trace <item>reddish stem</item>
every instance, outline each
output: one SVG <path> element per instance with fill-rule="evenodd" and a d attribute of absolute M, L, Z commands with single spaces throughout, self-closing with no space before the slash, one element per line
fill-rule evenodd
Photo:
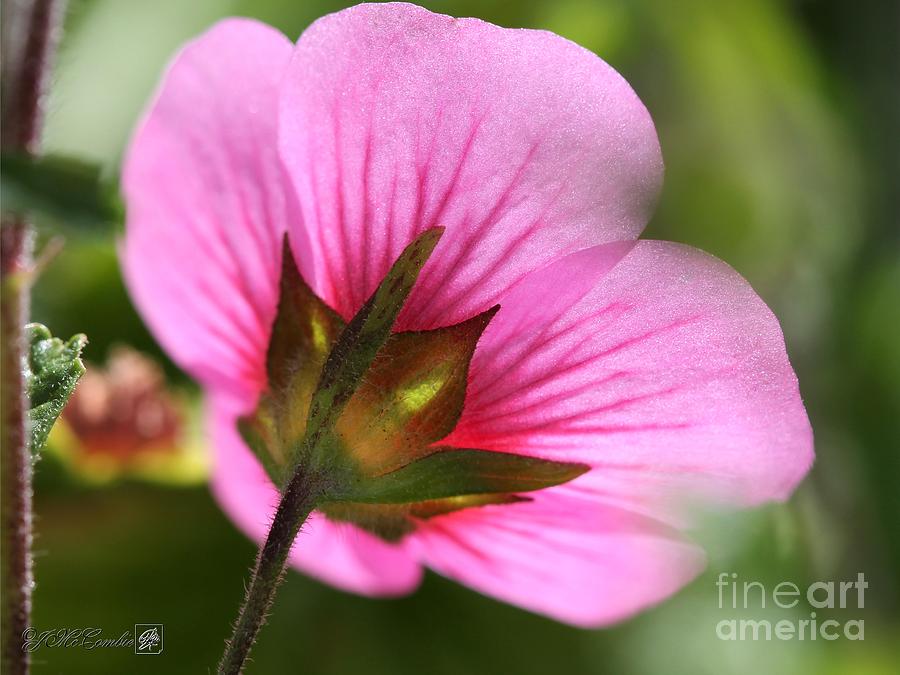
<path fill-rule="evenodd" d="M 26 223 L 18 218 L 4 218 L 0 232 L 0 383 L 0 538 L 0 671 L 14 675 L 29 671 L 28 653 L 23 649 L 23 634 L 29 626 L 33 583 L 31 546 L 32 540 L 32 465 L 26 431 L 27 404 L 21 367 L 25 348 L 23 330 L 29 314 L 30 292 L 27 279 L 31 264 L 31 232 Z M 58 38 L 62 4 L 59 0 L 7 0 L 2 3 L 2 107 L 0 111 L 1 145 L 4 152 L 32 154 L 37 150 L 43 116 L 42 105 L 47 83 L 48 66 Z"/>

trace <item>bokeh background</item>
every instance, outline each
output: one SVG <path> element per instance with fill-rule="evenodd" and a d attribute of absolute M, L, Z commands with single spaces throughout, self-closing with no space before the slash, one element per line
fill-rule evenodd
<path fill-rule="evenodd" d="M 505 26 L 548 28 L 593 50 L 626 76 L 650 109 L 658 128 L 668 171 L 664 195 L 645 236 L 685 242 L 712 252 L 738 268 L 779 315 L 815 431 L 819 458 L 810 477 L 788 504 L 716 519 L 697 534 L 710 550 L 709 572 L 664 605 L 609 630 L 581 631 L 505 606 L 429 573 L 419 593 L 401 600 L 374 601 L 343 594 L 291 572 L 253 656 L 252 673 L 488 673 L 883 674 L 900 672 L 900 241 L 898 186 L 900 149 L 897 3 L 885 0 L 526 0 L 459 0 L 423 4 L 456 16 L 476 16 Z M 198 391 L 159 351 L 127 299 L 117 267 L 115 232 L 69 233 L 64 248 L 36 284 L 33 315 L 59 335 L 88 333 L 87 358 L 98 375 L 113 353 L 110 379 L 89 384 L 37 468 L 37 580 L 33 624 L 41 628 L 95 626 L 114 637 L 140 622 L 165 624 L 165 652 L 158 656 L 135 656 L 127 649 L 42 649 L 34 655 L 36 673 L 203 673 L 215 665 L 255 549 L 219 511 L 206 489 Z M 45 150 L 96 161 L 114 177 L 130 131 L 171 55 L 179 45 L 225 15 L 257 16 L 295 38 L 314 18 L 344 5 L 320 0 L 72 0 L 49 103 Z M 862 571 L 870 583 L 865 610 L 837 611 L 838 619 L 864 618 L 865 641 L 719 641 L 716 622 L 734 617 L 808 618 L 810 608 L 738 612 L 719 608 L 714 578 L 723 571 L 766 583 L 853 579 Z M 120 356 L 124 344 L 159 362 L 166 380 Z M 146 432 L 155 443 L 134 442 L 134 434 Z"/>

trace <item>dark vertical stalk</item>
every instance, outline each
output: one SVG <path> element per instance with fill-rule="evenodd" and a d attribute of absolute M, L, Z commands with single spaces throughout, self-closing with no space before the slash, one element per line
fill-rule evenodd
<path fill-rule="evenodd" d="M 0 559 L 0 605 L 0 639 L 2 643 L 2 673 L 26 673 L 28 668 L 27 654 L 22 650 L 22 634 L 29 625 L 32 578 L 31 543 L 32 535 L 31 482 L 32 468 L 25 427 L 25 412 L 26 406 L 21 365 L 22 349 L 22 330 L 27 314 L 27 292 L 23 287 L 23 272 L 30 255 L 30 238 L 26 227 L 21 221 L 2 224 L 2 295 L 0 309 L 0 403 L 2 407 L 2 434 L 0 460 L 0 527 L 2 533 Z"/>
<path fill-rule="evenodd" d="M 315 505 L 318 495 L 317 488 L 304 471 L 297 469 L 285 489 L 265 542 L 260 550 L 251 578 L 232 636 L 227 643 L 225 651 L 217 671 L 219 675 L 238 675 L 242 670 L 251 649 L 270 609 L 277 589 L 284 577 L 288 555 L 302 525 Z"/>
<path fill-rule="evenodd" d="M 0 398 L 0 567 L 0 671 L 13 675 L 29 672 L 28 654 L 23 649 L 23 634 L 29 625 L 33 582 L 31 549 L 32 535 L 32 466 L 26 431 L 26 402 L 21 365 L 25 347 L 23 329 L 28 317 L 30 300 L 31 233 L 27 224 L 19 218 L 4 218 L 0 232 Z M 7 0 L 2 3 L 3 30 L 2 41 L 2 107 L 0 113 L 0 143 L 4 152 L 32 154 L 37 151 L 42 121 L 42 104 L 46 89 L 49 63 L 59 35 L 62 3 L 57 0 Z"/>

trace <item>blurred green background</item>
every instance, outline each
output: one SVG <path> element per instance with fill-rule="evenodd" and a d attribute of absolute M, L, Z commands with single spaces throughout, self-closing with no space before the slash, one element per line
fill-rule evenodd
<path fill-rule="evenodd" d="M 374 601 L 346 595 L 290 572 L 248 673 L 488 673 L 883 674 L 900 672 L 900 243 L 897 3 L 877 0 L 550 0 L 423 2 L 429 8 L 459 16 L 476 16 L 505 26 L 547 28 L 590 48 L 624 74 L 648 106 L 658 126 L 668 173 L 661 205 L 644 236 L 687 242 L 722 257 L 746 276 L 780 317 L 816 434 L 818 459 L 813 472 L 789 504 L 723 518 L 698 534 L 711 550 L 709 572 L 664 605 L 610 630 L 580 631 L 507 607 L 429 573 L 420 592 L 404 600 Z M 165 653 L 137 657 L 127 649 L 41 649 L 34 656 L 37 673 L 206 673 L 215 664 L 255 549 L 219 511 L 202 483 L 189 488 L 127 478 L 100 486 L 81 479 L 50 453 L 37 467 L 37 580 L 33 623 L 38 628 L 97 626 L 113 637 L 139 623 L 165 623 Z M 74 0 L 70 5 L 47 117 L 46 149 L 98 161 L 113 175 L 133 125 L 174 49 L 224 15 L 249 15 L 277 26 L 293 39 L 316 17 L 344 6 L 315 0 Z M 33 314 L 57 334 L 88 333 L 87 360 L 102 364 L 111 345 L 128 343 L 165 363 L 171 384 L 195 400 L 198 392 L 160 353 L 130 305 L 117 270 L 114 236 L 69 236 L 65 248 L 36 285 Z M 714 633 L 717 621 L 744 615 L 717 607 L 716 577 L 722 570 L 767 583 L 854 579 L 862 571 L 870 583 L 865 609 L 838 615 L 865 620 L 865 641 L 719 641 Z M 781 614 L 808 619 L 809 606 Z M 759 616 L 779 619 L 771 608 Z"/>

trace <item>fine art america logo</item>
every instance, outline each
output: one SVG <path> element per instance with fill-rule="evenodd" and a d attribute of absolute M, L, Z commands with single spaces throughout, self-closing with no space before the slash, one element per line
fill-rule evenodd
<path fill-rule="evenodd" d="M 839 639 L 864 640 L 864 619 L 856 618 L 840 621 L 834 618 L 824 618 L 815 610 L 862 610 L 865 606 L 865 591 L 869 585 L 863 573 L 859 573 L 855 581 L 816 581 L 803 589 L 795 583 L 783 581 L 769 589 L 762 582 L 738 580 L 738 573 L 721 572 L 716 582 L 719 609 L 743 612 L 750 610 L 796 610 L 801 603 L 806 603 L 810 609 L 808 616 L 793 618 L 764 619 L 734 618 L 720 620 L 716 626 L 716 636 L 722 640 L 835 640 Z"/>
<path fill-rule="evenodd" d="M 34 628 L 27 628 L 23 634 L 23 651 L 34 652 L 43 648 L 77 648 L 89 651 L 106 648 L 133 648 L 135 654 L 160 654 L 163 650 L 163 624 L 135 624 L 133 631 L 125 631 L 113 637 L 103 634 L 102 629 L 94 627 L 80 628 L 58 628 L 39 631 Z"/>

